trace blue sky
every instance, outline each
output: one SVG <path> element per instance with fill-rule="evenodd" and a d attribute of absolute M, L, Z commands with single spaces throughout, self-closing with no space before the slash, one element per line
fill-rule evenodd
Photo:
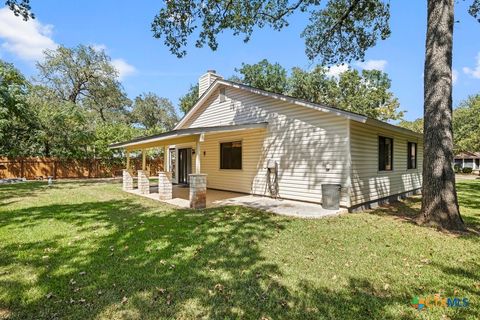
<path fill-rule="evenodd" d="M 106 50 L 121 73 L 124 87 L 130 98 L 149 91 L 168 98 L 177 106 L 179 97 L 187 91 L 191 83 L 195 83 L 200 75 L 208 69 L 214 69 L 225 77 L 229 77 L 242 62 L 254 63 L 264 58 L 279 63 L 288 69 L 294 66 L 309 68 L 314 64 L 305 57 L 303 39 L 299 36 L 308 22 L 306 14 L 296 14 L 290 18 L 290 27 L 279 32 L 266 28 L 255 32 L 250 42 L 245 44 L 240 37 L 235 37 L 229 32 L 222 34 L 219 40 L 220 46 L 214 53 L 208 48 L 198 49 L 191 45 L 186 58 L 179 59 L 172 55 L 162 41 L 152 37 L 150 24 L 163 2 L 142 0 L 134 1 L 117 0 L 87 1 L 31 0 L 37 20 L 25 23 L 19 19 L 14 19 L 6 8 L 0 9 L 0 58 L 13 63 L 28 76 L 35 75 L 35 62 L 41 55 L 42 50 L 58 45 L 73 46 L 83 43 L 100 46 Z M 426 14 L 426 1 L 391 1 L 391 18 L 392 36 L 368 51 L 365 64 L 351 63 L 354 68 L 380 67 L 392 78 L 392 90 L 400 100 L 401 108 L 407 111 L 406 119 L 412 120 L 423 115 L 423 73 Z M 454 44 L 454 106 L 469 95 L 480 92 L 480 43 L 478 39 L 480 25 L 467 12 L 468 0 L 457 3 L 455 19 L 461 21 L 455 25 Z"/>

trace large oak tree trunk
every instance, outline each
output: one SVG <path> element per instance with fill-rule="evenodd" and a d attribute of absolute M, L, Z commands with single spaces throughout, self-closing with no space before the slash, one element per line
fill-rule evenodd
<path fill-rule="evenodd" d="M 419 222 L 452 230 L 464 230 L 464 224 L 460 215 L 455 185 L 455 174 L 452 166 L 454 157 L 453 152 L 452 111 L 452 57 L 454 10 L 454 0 L 428 0 L 428 16 L 426 40 L 426 52 L 424 74 L 424 142 L 422 215 Z"/>

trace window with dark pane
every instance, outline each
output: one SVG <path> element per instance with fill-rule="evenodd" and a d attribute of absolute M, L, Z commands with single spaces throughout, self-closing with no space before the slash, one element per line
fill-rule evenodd
<path fill-rule="evenodd" d="M 380 136 L 379 139 L 379 155 L 378 160 L 379 158 L 379 171 L 392 171 L 393 169 L 393 139 L 391 138 Z"/>
<path fill-rule="evenodd" d="M 220 144 L 220 169 L 242 169 L 242 141 L 235 141 L 233 142 L 226 142 Z"/>
<path fill-rule="evenodd" d="M 416 169 L 417 167 L 417 143 L 412 142 L 408 142 L 407 151 L 407 168 L 410 169 Z"/>

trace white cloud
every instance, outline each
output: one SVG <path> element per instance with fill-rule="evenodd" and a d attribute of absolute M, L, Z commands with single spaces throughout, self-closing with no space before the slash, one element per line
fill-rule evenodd
<path fill-rule="evenodd" d="M 458 78 L 459 75 L 457 70 L 456 69 L 452 69 L 452 84 L 455 84 L 457 82 Z"/>
<path fill-rule="evenodd" d="M 480 51 L 477 55 L 476 60 L 476 65 L 474 69 L 473 69 L 466 67 L 463 68 L 463 72 L 468 75 L 472 76 L 474 78 L 480 79 Z"/>
<path fill-rule="evenodd" d="M 136 68 L 125 60 L 120 58 L 116 58 L 118 59 L 113 59 L 112 58 L 111 63 L 118 73 L 119 79 L 122 80 L 127 77 L 131 75 L 136 73 Z M 95 44 L 95 43 L 90 45 L 94 50 L 99 51 L 105 51 L 108 55 L 109 53 L 108 47 L 104 44 Z"/>
<path fill-rule="evenodd" d="M 132 75 L 136 72 L 136 68 L 132 65 L 128 64 L 124 59 L 112 59 L 111 63 L 118 72 L 119 74 L 119 79 L 121 80 L 128 76 Z"/>
<path fill-rule="evenodd" d="M 364 62 L 357 62 L 356 65 L 361 68 L 367 70 L 375 70 L 384 71 L 388 62 L 385 60 L 368 60 Z"/>
<path fill-rule="evenodd" d="M 21 17 L 17 17 L 6 7 L 0 9 L 0 37 L 3 41 L 1 45 L 2 49 L 11 53 L 26 61 L 36 61 L 42 59 L 44 49 L 53 49 L 58 46 L 52 38 L 51 38 L 53 26 L 51 25 L 44 25 L 36 19 L 31 19 L 25 22 Z"/>
<path fill-rule="evenodd" d="M 332 66 L 327 70 L 326 75 L 332 77 L 340 77 L 338 76 L 349 69 L 349 65 L 347 64 L 342 64 L 340 65 L 336 65 Z"/>

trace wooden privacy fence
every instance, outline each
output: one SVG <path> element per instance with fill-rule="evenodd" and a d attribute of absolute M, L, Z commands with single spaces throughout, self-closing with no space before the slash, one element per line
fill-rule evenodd
<path fill-rule="evenodd" d="M 0 178 L 25 178 L 30 180 L 35 179 L 45 179 L 51 175 L 54 179 L 71 178 L 100 178 L 121 176 L 124 168 L 124 164 L 115 163 L 109 164 L 99 159 L 74 160 L 70 159 L 38 158 L 0 158 Z M 147 164 L 151 175 L 156 175 L 159 171 L 163 170 L 163 159 L 156 158 L 154 159 L 147 159 Z M 136 174 L 136 170 L 141 168 L 141 158 L 132 158 L 131 163 L 132 170 Z"/>

